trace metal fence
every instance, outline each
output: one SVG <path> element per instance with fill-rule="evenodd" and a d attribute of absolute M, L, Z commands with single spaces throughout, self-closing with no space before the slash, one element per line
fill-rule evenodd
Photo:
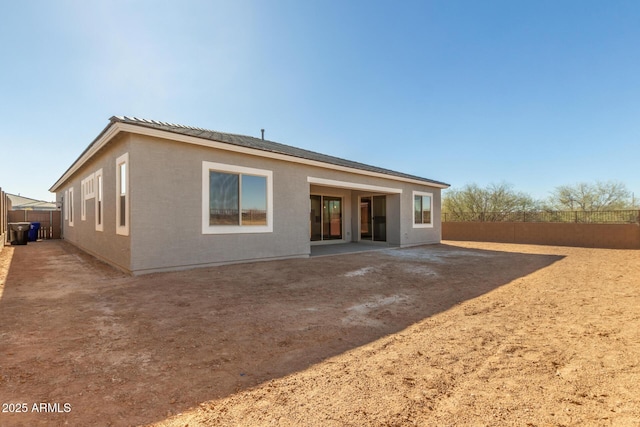
<path fill-rule="evenodd" d="M 605 224 L 640 224 L 640 210 L 617 210 L 615 211 L 530 211 L 508 212 L 472 212 L 454 213 L 448 212 L 442 214 L 442 222 L 529 222 L 552 223 L 582 223 Z"/>

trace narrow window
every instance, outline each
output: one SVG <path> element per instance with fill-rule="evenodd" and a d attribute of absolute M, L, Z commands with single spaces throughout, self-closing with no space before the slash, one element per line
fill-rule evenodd
<path fill-rule="evenodd" d="M 119 165 L 120 182 L 119 189 L 120 206 L 119 215 L 119 225 L 122 227 L 126 226 L 126 199 L 127 195 L 126 178 L 126 162 Z"/>
<path fill-rule="evenodd" d="M 116 233 L 122 235 L 129 235 L 129 209 L 130 203 L 129 196 L 128 161 L 128 152 L 118 158 L 116 161 L 116 186 L 117 190 L 116 197 Z"/>
<path fill-rule="evenodd" d="M 103 185 L 102 168 L 95 173 L 95 183 L 96 189 L 95 202 L 95 219 L 96 231 L 103 231 Z"/>
<path fill-rule="evenodd" d="M 68 201 L 69 209 L 69 226 L 74 226 L 74 195 L 73 188 L 72 186 L 69 190 L 69 197 Z"/>
<path fill-rule="evenodd" d="M 86 220 L 86 205 L 85 205 L 87 193 L 87 184 L 84 180 L 81 184 L 81 219 L 82 221 Z"/>

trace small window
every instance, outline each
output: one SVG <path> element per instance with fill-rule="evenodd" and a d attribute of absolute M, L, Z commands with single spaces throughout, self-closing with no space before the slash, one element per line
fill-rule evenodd
<path fill-rule="evenodd" d="M 95 173 L 95 221 L 96 231 L 103 231 L 103 181 L 102 168 Z"/>
<path fill-rule="evenodd" d="M 432 221 L 433 199 L 432 193 L 420 192 L 413 191 L 414 200 L 413 202 L 414 210 L 413 208 L 414 216 L 414 223 L 413 227 L 416 228 L 432 227 L 433 225 Z"/>
<path fill-rule="evenodd" d="M 69 214 L 68 218 L 69 226 L 74 226 L 74 196 L 73 187 L 70 187 L 68 195 L 69 195 L 68 200 Z"/>
<path fill-rule="evenodd" d="M 81 219 L 82 221 L 86 220 L 86 207 L 85 203 L 86 199 L 86 184 L 83 180 L 81 183 Z"/>
<path fill-rule="evenodd" d="M 86 220 L 86 202 L 95 196 L 94 187 L 94 182 L 95 174 L 92 174 L 82 180 L 81 185 L 81 220 L 84 221 Z"/>
<path fill-rule="evenodd" d="M 129 235 L 129 210 L 130 202 L 129 197 L 128 160 L 128 152 L 118 158 L 116 161 L 116 187 L 117 191 L 116 196 L 116 233 L 122 235 Z"/>
<path fill-rule="evenodd" d="M 211 234 L 272 232 L 272 171 L 241 167 L 208 162 L 203 162 L 203 234 Z"/>
<path fill-rule="evenodd" d="M 126 226 L 126 199 L 127 195 L 126 176 L 126 163 L 119 164 L 119 175 L 120 179 L 119 186 L 119 192 L 118 194 L 120 203 L 119 216 L 119 226 L 124 227 Z"/>

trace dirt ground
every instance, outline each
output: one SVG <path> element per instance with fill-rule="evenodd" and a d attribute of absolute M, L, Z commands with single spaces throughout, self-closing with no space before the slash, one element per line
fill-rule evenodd
<path fill-rule="evenodd" d="M 3 249 L 0 261 L 0 426 L 87 425 L 220 426 L 411 426 L 510 425 L 527 426 L 640 426 L 640 251 L 572 248 L 463 242 L 326 257 L 238 265 L 135 277 L 126 276 L 61 241 L 50 241 Z"/>

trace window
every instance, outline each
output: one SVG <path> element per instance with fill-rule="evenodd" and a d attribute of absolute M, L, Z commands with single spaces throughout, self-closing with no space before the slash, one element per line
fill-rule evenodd
<path fill-rule="evenodd" d="M 128 164 L 129 158 L 128 153 L 126 153 L 116 159 L 116 229 L 116 233 L 120 235 L 129 235 L 129 214 L 130 208 L 129 193 Z"/>
<path fill-rule="evenodd" d="M 272 175 L 272 171 L 228 165 L 210 162 L 203 162 L 203 197 L 202 230 L 203 234 L 257 233 L 273 231 Z"/>
<path fill-rule="evenodd" d="M 95 221 L 96 231 L 103 231 L 103 173 L 102 169 L 95 172 Z"/>
<path fill-rule="evenodd" d="M 414 200 L 413 202 L 414 210 L 413 208 L 414 216 L 414 228 L 420 228 L 433 227 L 432 219 L 433 201 L 433 197 L 432 193 L 421 192 L 413 191 Z"/>
<path fill-rule="evenodd" d="M 66 221 L 68 221 L 69 213 L 69 192 L 70 191 L 66 190 L 64 196 L 63 202 L 64 206 L 64 216 Z"/>
<path fill-rule="evenodd" d="M 94 180 L 95 174 L 92 174 L 87 177 L 81 182 L 81 220 L 86 220 L 86 201 L 91 199 L 91 198 L 95 197 L 94 184 Z"/>
<path fill-rule="evenodd" d="M 84 181 L 82 181 L 81 184 L 81 219 L 82 221 L 86 220 L 86 208 L 85 204 L 86 198 L 85 200 L 86 195 L 85 188 L 86 186 Z"/>
<path fill-rule="evenodd" d="M 68 218 L 69 226 L 74 226 L 74 197 L 73 187 L 71 187 L 68 191 L 68 207 L 69 211 Z"/>

